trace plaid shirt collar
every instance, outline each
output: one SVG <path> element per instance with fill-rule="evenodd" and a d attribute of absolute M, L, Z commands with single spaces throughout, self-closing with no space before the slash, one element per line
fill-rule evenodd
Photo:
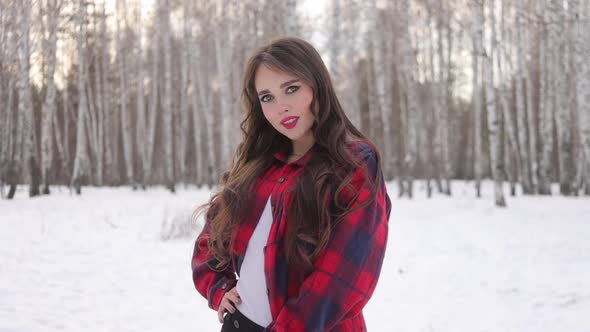
<path fill-rule="evenodd" d="M 301 166 L 305 166 L 312 158 L 314 154 L 316 145 L 314 144 L 305 154 L 298 159 L 290 163 L 287 162 L 288 156 L 287 151 L 285 150 L 281 150 L 277 152 L 276 152 L 272 155 L 278 160 L 284 163 L 288 164 L 292 164 Z"/>

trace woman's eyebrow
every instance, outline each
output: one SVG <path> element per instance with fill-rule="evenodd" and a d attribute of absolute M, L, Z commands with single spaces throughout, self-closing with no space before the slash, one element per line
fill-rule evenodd
<path fill-rule="evenodd" d="M 299 79 L 292 79 L 294 80 L 290 80 L 281 84 L 280 87 L 281 89 L 288 85 L 299 81 Z M 268 93 L 271 92 L 267 89 L 258 92 L 258 96 L 259 96 L 265 93 Z"/>

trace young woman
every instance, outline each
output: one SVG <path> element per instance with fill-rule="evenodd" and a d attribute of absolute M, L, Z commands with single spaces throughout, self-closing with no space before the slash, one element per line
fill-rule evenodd
<path fill-rule="evenodd" d="M 210 307 L 216 310 L 224 331 L 366 331 L 362 310 L 372 295 L 379 277 L 386 247 L 391 205 L 382 174 L 379 154 L 375 147 L 347 118 L 337 98 L 327 70 L 318 52 L 304 40 L 287 37 L 275 40 L 255 50 L 245 67 L 242 95 L 245 117 L 242 123 L 243 139 L 236 151 L 232 167 L 222 178 L 220 189 L 210 200 L 205 217 L 205 226 L 197 238 L 192 259 L 192 270 L 195 287 L 208 301 Z"/>

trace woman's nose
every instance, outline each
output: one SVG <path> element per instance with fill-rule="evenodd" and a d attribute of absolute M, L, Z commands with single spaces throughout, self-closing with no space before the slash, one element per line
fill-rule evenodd
<path fill-rule="evenodd" d="M 279 114 L 283 114 L 289 111 L 291 106 L 283 102 L 279 102 L 278 105 Z"/>

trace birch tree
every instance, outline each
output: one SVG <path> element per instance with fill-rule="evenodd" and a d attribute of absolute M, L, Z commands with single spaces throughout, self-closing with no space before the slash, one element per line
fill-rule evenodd
<path fill-rule="evenodd" d="M 128 50 L 126 46 L 127 40 L 127 8 L 126 0 L 117 0 L 118 16 L 116 19 L 117 40 L 118 54 L 117 54 L 119 74 L 119 103 L 121 119 L 121 126 L 123 142 L 124 160 L 125 160 L 127 180 L 135 190 L 136 185 L 135 182 L 133 157 L 134 153 L 133 148 L 131 119 L 130 108 L 128 108 L 128 91 L 127 54 Z M 170 50 L 164 50 L 166 53 Z"/>
<path fill-rule="evenodd" d="M 572 190 L 571 185 L 573 181 L 572 162 L 572 152 L 570 108 L 568 104 L 568 100 L 569 90 L 567 85 L 566 76 L 569 65 L 570 47 L 566 39 L 562 37 L 567 34 L 566 18 L 562 2 L 555 0 L 551 0 L 551 7 L 550 12 L 555 22 L 556 34 L 554 34 L 553 55 L 556 62 L 554 75 L 555 85 L 555 114 L 557 134 L 557 140 L 559 167 L 559 171 L 560 193 L 564 195 L 572 195 Z"/>
<path fill-rule="evenodd" d="M 145 170 L 146 164 L 151 162 L 147 160 L 146 146 L 148 142 L 147 136 L 146 119 L 145 86 L 145 68 L 148 64 L 144 62 L 143 39 L 146 38 L 144 22 L 142 22 L 141 15 L 141 5 L 139 2 L 134 8 L 135 16 L 135 20 L 139 26 L 139 32 L 138 37 L 134 44 L 134 55 L 136 62 L 135 70 L 136 78 L 135 82 L 136 88 L 136 113 L 137 117 L 136 124 L 136 132 L 135 141 L 137 145 L 137 154 L 141 162 L 142 167 L 141 177 L 137 177 L 139 183 L 144 190 L 146 187 L 146 172 Z"/>
<path fill-rule="evenodd" d="M 18 10 L 17 6 L 8 6 L 8 3 L 0 3 L 2 9 L 0 16 L 2 19 L 2 45 L 6 45 L 0 49 L 1 58 L 0 69 L 1 78 L 0 87 L 5 83 L 5 95 L 0 94 L 0 104 L 2 108 L 0 112 L 3 116 L 0 123 L 0 133 L 2 140 L 0 146 L 0 182 L 6 181 L 9 186 L 6 196 L 7 199 L 12 199 L 15 194 L 18 181 L 18 177 L 17 169 L 20 163 L 16 159 L 16 153 L 21 147 L 16 145 L 19 140 L 16 130 L 18 125 L 14 120 L 14 92 L 16 83 L 15 74 L 10 68 L 10 65 L 18 61 L 17 52 L 18 37 L 16 33 L 18 21 Z M 3 188 L 0 188 L 3 194 Z"/>
<path fill-rule="evenodd" d="M 485 51 L 484 62 L 484 75 L 486 91 L 486 99 L 489 131 L 490 151 L 490 155 L 492 175 L 494 182 L 494 191 L 495 205 L 501 207 L 506 206 L 503 190 L 503 184 L 502 177 L 504 170 L 501 155 L 500 157 L 501 143 L 499 129 L 498 113 L 496 105 L 496 98 L 494 82 L 494 56 L 496 47 L 495 10 L 495 0 L 487 0 L 489 7 L 488 13 L 490 18 L 489 29 L 491 31 L 489 51 Z M 483 19 L 480 24 L 484 26 Z"/>
<path fill-rule="evenodd" d="M 175 149 L 177 153 L 176 159 L 179 163 L 180 179 L 186 184 L 188 180 L 186 154 L 188 141 L 189 125 L 189 109 L 190 105 L 189 92 L 190 80 L 189 76 L 190 72 L 189 68 L 191 55 L 188 47 L 184 47 L 183 51 L 180 56 L 181 70 L 180 95 L 180 104 L 178 116 L 181 128 L 177 128 L 175 133 L 177 137 L 176 139 L 177 145 Z M 183 1 L 183 14 L 182 37 L 184 45 L 189 45 L 192 41 L 190 21 L 190 9 L 191 11 L 190 1 Z"/>
<path fill-rule="evenodd" d="M 540 139 L 542 143 L 542 148 L 539 169 L 539 194 L 544 195 L 551 195 L 551 160 L 553 141 L 553 100 L 554 88 L 553 79 L 554 75 L 553 68 L 554 58 L 551 49 L 554 39 L 555 29 L 546 23 L 547 19 L 545 0 L 539 3 L 539 9 L 541 21 L 541 35 L 539 45 L 540 77 L 539 80 L 539 105 L 540 127 Z"/>
<path fill-rule="evenodd" d="M 442 1 L 438 1 L 438 15 L 435 15 L 438 34 L 438 66 L 439 70 L 438 83 L 438 92 L 437 99 L 440 108 L 436 115 L 437 131 L 437 137 L 436 144 L 441 164 L 441 173 L 444 183 L 443 190 L 446 195 L 451 195 L 450 177 L 452 172 L 451 167 L 449 144 L 449 129 L 450 125 L 449 118 L 449 106 L 448 102 L 450 99 L 449 95 L 450 87 L 450 65 L 451 44 L 452 40 L 451 35 L 450 19 L 451 11 L 447 8 L 451 5 Z M 443 36 L 446 28 L 447 40 L 447 54 L 446 57 L 444 53 Z"/>
<path fill-rule="evenodd" d="M 41 142 L 42 146 L 41 155 L 42 166 L 41 170 L 43 190 L 41 191 L 45 194 L 49 194 L 49 187 L 48 176 L 53 158 L 53 150 L 52 146 L 53 136 L 52 126 L 55 115 L 56 103 L 55 97 L 56 93 L 55 78 L 56 55 L 58 20 L 61 9 L 62 1 L 52 0 L 47 0 L 47 28 L 49 35 L 46 47 L 47 51 L 46 55 L 47 61 L 47 91 L 42 112 L 42 125 Z"/>
<path fill-rule="evenodd" d="M 482 102 L 483 97 L 480 82 L 481 59 L 483 52 L 482 48 L 483 36 L 483 27 L 481 23 L 483 18 L 482 11 L 482 4 L 477 0 L 472 0 L 471 4 L 473 17 L 473 58 L 473 79 L 472 83 L 473 93 L 473 110 L 474 144 L 473 148 L 474 154 L 474 177 L 476 196 L 481 198 L 481 180 L 483 171 L 482 160 L 482 144 L 481 140 L 482 136 L 481 126 Z"/>
<path fill-rule="evenodd" d="M 590 54 L 590 38 L 587 33 L 590 29 L 590 4 L 586 1 L 572 0 L 572 15 L 575 33 L 574 38 L 574 50 L 575 64 L 577 71 L 576 89 L 577 95 L 577 112 L 579 120 L 579 133 L 581 146 L 583 153 L 580 157 L 585 158 L 585 173 L 584 171 L 586 193 L 589 193 L 590 183 L 590 64 L 587 59 Z"/>
<path fill-rule="evenodd" d="M 217 1 L 216 16 L 217 20 L 215 24 L 218 30 L 214 40 L 217 63 L 217 71 L 219 83 L 220 112 L 221 118 L 221 132 L 225 133 L 221 137 L 221 161 L 223 169 L 228 168 L 231 156 L 232 137 L 231 122 L 231 86 L 230 75 L 228 63 L 230 62 L 234 48 L 230 46 L 233 41 L 231 29 L 229 24 L 231 19 L 228 13 L 231 9 L 229 0 Z"/>
<path fill-rule="evenodd" d="M 175 192 L 174 175 L 174 165 L 172 127 L 173 120 L 172 97 L 172 66 L 171 43 L 170 20 L 170 7 L 169 0 L 159 0 L 159 21 L 161 25 L 162 35 L 161 34 L 164 57 L 164 90 L 162 95 L 163 101 L 162 113 L 163 117 L 162 126 L 163 126 L 165 177 L 165 182 L 167 187 L 171 192 Z"/>
<path fill-rule="evenodd" d="M 86 82 L 86 54 L 84 41 L 86 40 L 86 7 L 85 0 L 79 0 L 78 5 L 77 23 L 78 31 L 76 38 L 77 40 L 78 62 L 78 98 L 79 96 L 76 133 L 76 148 L 74 160 L 74 168 L 72 174 L 71 184 L 75 189 L 77 194 L 81 194 L 81 187 L 83 179 L 88 176 L 89 168 L 85 124 L 87 109 L 87 98 L 85 86 Z"/>
<path fill-rule="evenodd" d="M 403 42 L 402 68 L 404 85 L 406 93 L 406 109 L 407 129 L 406 154 L 404 159 L 405 163 L 405 184 L 404 189 L 409 198 L 413 198 L 413 176 L 412 171 L 415 167 L 417 158 L 417 146 L 418 142 L 417 133 L 417 121 L 418 113 L 416 88 L 414 79 L 413 64 L 415 60 L 411 37 L 409 24 L 410 20 L 410 0 L 403 0 L 402 5 L 401 17 L 402 17 L 401 23 L 404 28 L 403 33 Z"/>
<path fill-rule="evenodd" d="M 29 187 L 29 196 L 31 197 L 39 195 L 39 184 L 40 180 L 39 167 L 37 159 L 37 146 L 35 137 L 34 118 L 33 110 L 30 91 L 30 34 L 32 5 L 31 0 L 25 0 L 20 3 L 20 11 L 19 62 L 19 83 L 18 116 L 19 122 L 17 133 L 18 137 L 22 137 L 22 143 L 23 159 L 17 158 L 18 163 L 24 161 Z M 17 144 L 17 150 L 21 144 Z"/>
<path fill-rule="evenodd" d="M 383 153 L 385 157 L 383 164 L 384 172 L 390 175 L 391 171 L 391 164 L 388 157 L 391 150 L 391 122 L 389 115 L 392 107 L 391 96 L 391 82 L 392 74 L 388 69 L 392 68 L 387 63 L 386 59 L 390 59 L 386 46 L 388 43 L 387 39 L 391 39 L 392 36 L 382 33 L 369 38 L 370 46 L 372 49 L 373 61 L 372 61 L 374 77 L 375 82 L 374 87 L 377 98 L 377 102 L 374 106 L 376 107 L 376 114 L 378 114 L 378 122 L 382 127 L 382 135 L 378 140 L 381 144 Z M 371 1 L 371 7 L 374 25 L 373 30 L 378 31 L 380 25 L 384 23 L 388 19 L 383 17 L 384 13 L 380 12 L 377 8 L 376 1 Z"/>
<path fill-rule="evenodd" d="M 515 16 L 516 42 L 516 105 L 520 153 L 522 161 L 522 170 L 521 170 L 523 193 L 528 194 L 534 194 L 532 184 L 530 166 L 531 164 L 529 143 L 527 133 L 527 125 L 528 121 L 526 108 L 532 105 L 525 105 L 525 72 L 526 68 L 525 63 L 525 54 L 523 48 L 523 24 L 522 19 L 524 15 L 524 11 L 523 0 L 516 0 L 516 18 Z"/>

